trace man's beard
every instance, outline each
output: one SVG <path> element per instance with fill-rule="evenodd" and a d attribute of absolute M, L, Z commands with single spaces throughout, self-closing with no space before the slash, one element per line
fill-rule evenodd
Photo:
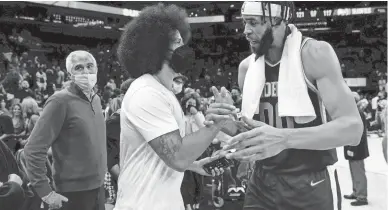
<path fill-rule="evenodd" d="M 252 52 L 258 57 L 262 57 L 261 56 L 266 54 L 270 48 L 274 40 L 274 38 L 272 32 L 272 28 L 270 28 L 265 31 L 265 32 L 262 39 L 261 40 L 258 47 L 251 47 Z"/>

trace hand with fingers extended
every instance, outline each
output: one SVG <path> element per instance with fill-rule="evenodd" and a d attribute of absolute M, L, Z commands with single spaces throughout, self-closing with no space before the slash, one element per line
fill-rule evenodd
<path fill-rule="evenodd" d="M 275 156 L 284 150 L 288 148 L 287 143 L 287 129 L 279 129 L 268 125 L 259 121 L 252 120 L 245 117 L 241 118 L 246 125 L 246 127 L 251 130 L 239 134 L 231 138 L 226 144 L 223 149 L 225 151 L 229 151 L 235 149 L 236 151 L 232 153 L 228 153 L 224 156 L 229 159 L 234 159 L 242 161 L 253 161 L 260 160 Z"/>
<path fill-rule="evenodd" d="M 215 99 L 215 103 L 224 103 L 228 104 L 233 105 L 234 103 L 231 93 L 224 87 L 222 87 L 220 91 L 215 87 L 213 86 L 211 89 L 213 93 Z"/>
<path fill-rule="evenodd" d="M 47 205 L 48 203 L 49 210 L 55 209 L 59 209 L 62 208 L 63 202 L 68 202 L 68 199 L 62 195 L 57 193 L 53 191 L 51 193 L 41 199 L 44 201 Z"/>
<path fill-rule="evenodd" d="M 212 88 L 211 88 L 215 98 L 215 103 L 210 104 L 210 105 L 206 112 L 205 121 L 204 123 L 206 126 L 218 123 L 218 124 L 222 125 L 224 124 L 229 120 L 233 120 L 235 115 L 237 114 L 237 109 L 233 105 L 233 100 L 230 93 L 226 89 L 225 87 L 222 87 L 220 93 L 217 88 L 213 86 Z"/>

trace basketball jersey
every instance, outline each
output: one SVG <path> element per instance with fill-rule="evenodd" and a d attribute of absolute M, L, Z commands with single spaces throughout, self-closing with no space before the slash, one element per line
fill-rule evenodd
<path fill-rule="evenodd" d="M 266 82 L 260 101 L 259 112 L 254 115 L 253 119 L 264 122 L 271 126 L 279 128 L 299 128 L 319 126 L 324 123 L 328 117 L 325 111 L 317 91 L 316 88 L 308 86 L 308 93 L 315 110 L 316 115 L 316 119 L 308 123 L 302 124 L 296 123 L 293 117 L 280 117 L 278 113 L 278 95 L 277 91 L 280 63 L 272 66 L 266 63 L 265 66 L 265 72 Z M 256 164 L 265 170 L 269 170 L 278 173 L 302 173 L 312 171 L 318 171 L 323 169 L 327 166 L 333 164 L 338 161 L 335 149 L 329 150 L 312 150 L 292 149 L 288 149 L 283 151 L 276 156 L 259 161 Z M 301 47 L 303 46 L 308 39 L 303 36 Z M 306 83 L 313 85 L 306 80 Z"/>

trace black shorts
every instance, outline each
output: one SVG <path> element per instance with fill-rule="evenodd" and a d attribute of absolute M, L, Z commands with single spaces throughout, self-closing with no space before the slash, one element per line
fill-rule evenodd
<path fill-rule="evenodd" d="M 332 191 L 330 177 L 327 169 L 317 172 L 313 172 L 300 175 L 284 175 L 274 174 L 270 172 L 264 172 L 257 167 L 252 175 L 248 184 L 244 205 L 244 210 L 334 210 L 333 193 Z"/>

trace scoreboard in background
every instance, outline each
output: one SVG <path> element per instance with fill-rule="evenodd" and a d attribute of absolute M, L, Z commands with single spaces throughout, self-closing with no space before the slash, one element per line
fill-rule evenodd
<path fill-rule="evenodd" d="M 363 7 L 361 8 L 341 8 L 333 9 L 317 10 L 313 10 L 297 11 L 296 14 L 296 20 L 300 19 L 313 18 L 323 18 L 328 17 L 343 16 L 364 15 L 368 15 L 382 13 L 387 13 L 387 8 L 385 7 Z"/>

